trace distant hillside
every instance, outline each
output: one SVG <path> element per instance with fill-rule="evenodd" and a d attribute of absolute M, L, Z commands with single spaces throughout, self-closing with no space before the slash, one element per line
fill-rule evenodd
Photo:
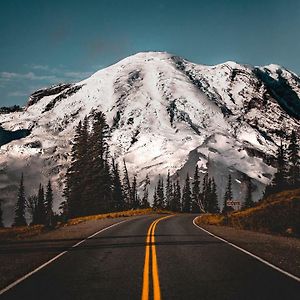
<path fill-rule="evenodd" d="M 222 215 L 203 215 L 198 218 L 198 224 L 222 225 L 226 225 L 239 228 L 257 231 L 291 235 L 300 236 L 300 189 L 295 189 L 282 192 L 272 195 L 268 197 L 253 208 L 241 211 L 231 213 L 226 217 Z"/>

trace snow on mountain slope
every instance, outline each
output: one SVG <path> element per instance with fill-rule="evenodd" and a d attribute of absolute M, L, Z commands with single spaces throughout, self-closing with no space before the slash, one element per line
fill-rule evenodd
<path fill-rule="evenodd" d="M 230 170 L 234 179 L 234 197 L 243 200 L 244 182 L 248 175 L 252 178 L 255 185 L 255 198 L 259 199 L 275 170 L 265 162 L 272 159 L 280 138 L 280 131 L 288 133 L 293 129 L 299 133 L 300 123 L 300 80 L 297 75 L 275 65 L 260 67 L 253 67 L 230 62 L 214 66 L 198 65 L 167 53 L 157 52 L 147 52 L 134 55 L 96 73 L 90 77 L 76 84 L 66 84 L 38 91 L 31 96 L 24 111 L 0 115 L 0 124 L 6 131 L 29 130 L 30 134 L 22 139 L 14 140 L 1 146 L 0 151 L 0 185 L 1 197 L 5 199 L 5 216 L 8 221 L 12 219 L 15 192 L 21 172 L 24 172 L 27 194 L 33 193 L 40 181 L 45 183 L 50 177 L 55 185 L 56 199 L 56 209 L 60 201 L 65 171 L 69 163 L 69 155 L 74 128 L 80 120 L 94 109 L 104 111 L 112 131 L 111 152 L 120 159 L 125 158 L 130 174 L 138 173 L 139 180 L 143 180 L 148 172 L 153 184 L 160 174 L 165 176 L 169 168 L 173 176 L 179 176 L 182 181 L 188 171 L 191 176 L 197 163 L 203 172 L 209 167 L 209 174 L 214 176 L 219 187 L 219 196 L 223 194 L 227 181 L 227 175 Z"/>

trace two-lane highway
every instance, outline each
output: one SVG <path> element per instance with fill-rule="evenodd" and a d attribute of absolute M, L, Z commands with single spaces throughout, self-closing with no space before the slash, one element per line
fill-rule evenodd
<path fill-rule="evenodd" d="M 156 215 L 130 219 L 97 234 L 66 253 L 53 262 L 18 284 L 0 296 L 1 299 L 19 299 L 26 300 L 55 299 L 59 300 L 80 299 L 180 299 L 300 299 L 300 283 L 269 267 L 255 259 L 202 231 L 193 225 L 194 215 L 160 216 Z"/>

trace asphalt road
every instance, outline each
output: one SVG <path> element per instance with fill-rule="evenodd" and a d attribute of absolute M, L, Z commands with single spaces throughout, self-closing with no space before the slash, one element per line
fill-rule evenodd
<path fill-rule="evenodd" d="M 147 216 L 126 221 L 94 236 L 62 256 L 0 296 L 0 299 L 40 300 L 49 299 L 53 300 L 100 299 L 156 299 L 232 299 L 300 299 L 300 283 L 265 265 L 253 258 L 203 232 L 192 224 L 194 215 L 178 215 L 165 218 L 161 216 Z"/>

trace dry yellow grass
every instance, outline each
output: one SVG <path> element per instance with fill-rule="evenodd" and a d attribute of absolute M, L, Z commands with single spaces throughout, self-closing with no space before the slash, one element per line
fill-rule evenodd
<path fill-rule="evenodd" d="M 147 208 L 149 209 L 142 209 L 123 211 L 119 212 L 115 212 L 103 214 L 87 216 L 71 219 L 65 224 L 66 226 L 79 224 L 79 223 L 92 220 L 96 220 L 110 218 L 128 217 L 141 215 L 154 214 L 172 214 L 172 212 L 164 210 L 154 210 L 151 208 Z"/>
<path fill-rule="evenodd" d="M 43 232 L 44 230 L 44 226 L 42 225 L 36 225 L 32 226 L 25 226 L 19 227 L 5 228 L 1 228 L 0 231 L 0 241 L 2 240 L 15 239 L 27 238 L 32 236 L 37 235 Z"/>
<path fill-rule="evenodd" d="M 197 224 L 220 225 L 226 225 L 238 228 L 270 233 L 286 234 L 300 236 L 300 189 L 295 190 L 290 190 L 275 194 L 268 197 L 259 203 L 255 207 L 248 209 L 231 213 L 226 216 L 218 215 L 209 215 L 209 214 L 201 216 L 197 219 Z"/>
<path fill-rule="evenodd" d="M 69 226 L 92 220 L 97 220 L 109 218 L 129 217 L 134 216 L 152 214 L 172 214 L 172 212 L 163 210 L 154 210 L 151 208 L 147 208 L 149 209 L 144 209 L 132 210 L 117 212 L 95 215 L 87 216 L 70 219 L 67 223 L 63 224 L 58 223 L 57 228 L 61 226 Z M 46 229 L 44 225 L 34 225 L 32 226 L 27 226 L 7 228 L 0 228 L 0 241 L 8 240 L 23 239 L 37 235 L 50 229 Z"/>

